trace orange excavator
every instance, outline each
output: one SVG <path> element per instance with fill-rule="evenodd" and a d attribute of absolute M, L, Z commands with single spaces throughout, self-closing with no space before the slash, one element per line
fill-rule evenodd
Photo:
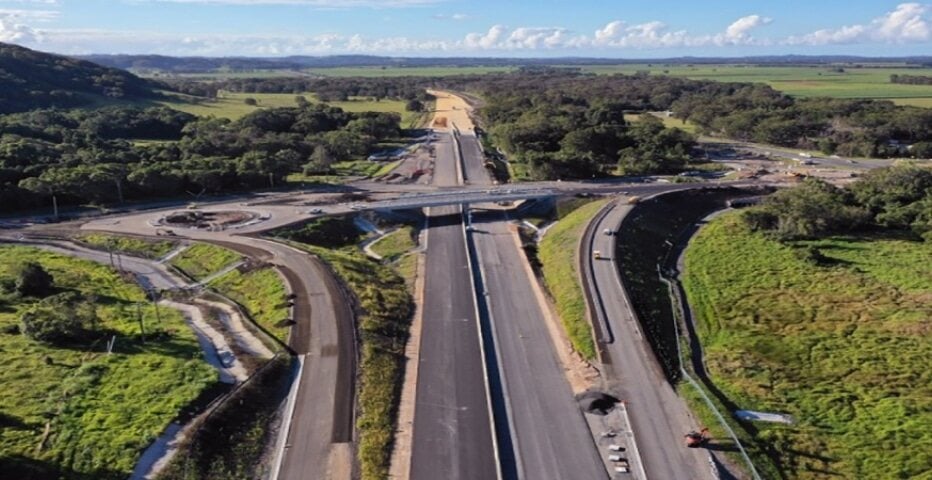
<path fill-rule="evenodd" d="M 711 439 L 708 433 L 708 428 L 703 428 L 700 432 L 692 431 L 685 435 L 686 446 L 690 448 L 697 448 L 703 445 Z"/>

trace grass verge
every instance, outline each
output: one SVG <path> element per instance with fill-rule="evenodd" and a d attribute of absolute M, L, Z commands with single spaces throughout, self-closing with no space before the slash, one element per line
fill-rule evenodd
<path fill-rule="evenodd" d="M 607 201 L 596 201 L 581 205 L 568 213 L 555 225 L 550 229 L 538 247 L 538 257 L 542 265 L 541 270 L 546 286 L 554 300 L 563 325 L 574 349 L 587 360 L 592 360 L 595 356 L 595 348 L 591 324 L 586 316 L 586 303 L 580 282 L 577 259 L 579 242 L 588 223 Z"/>
<path fill-rule="evenodd" d="M 821 479 L 830 473 L 840 478 L 918 478 L 929 474 L 932 463 L 932 392 L 927 359 L 932 358 L 932 341 L 928 335 L 932 313 L 929 300 L 932 282 L 927 260 L 932 257 L 932 244 L 888 238 L 855 237 L 783 244 L 749 231 L 735 214 L 714 221 L 700 232 L 687 251 L 684 284 L 695 313 L 710 375 L 719 389 L 742 408 L 789 413 L 798 421 L 794 425 L 753 424 L 752 435 L 774 454 L 786 478 Z M 819 261 L 804 253 L 813 248 L 821 252 Z"/>
<path fill-rule="evenodd" d="M 414 249 L 417 245 L 414 238 L 416 231 L 413 226 L 404 226 L 390 233 L 370 246 L 373 251 L 388 261 L 394 261 L 410 250 Z"/>
<path fill-rule="evenodd" d="M 127 478 L 141 453 L 181 412 L 217 385 L 217 372 L 205 362 L 195 336 L 175 310 L 161 309 L 161 323 L 157 322 L 155 312 L 142 290 L 103 265 L 31 248 L 0 246 L 0 278 L 8 280 L 11 267 L 21 261 L 36 261 L 53 275 L 57 292 L 74 291 L 94 300 L 99 327 L 116 337 L 113 353 L 108 355 L 103 341 L 58 347 L 36 342 L 16 331 L 21 313 L 38 300 L 4 294 L 0 300 L 0 360 L 6 367 L 0 371 L 0 421 L 0 477 L 37 480 L 66 478 L 83 480 Z M 147 333 L 143 343 L 137 319 L 137 304 L 144 306 L 140 309 Z"/>
<path fill-rule="evenodd" d="M 91 234 L 83 234 L 76 237 L 76 240 L 80 243 L 91 248 L 102 250 L 108 250 L 113 249 L 113 251 L 151 259 L 158 259 L 163 257 L 169 253 L 177 246 L 177 242 L 166 240 L 154 240 L 136 237 L 102 234 L 95 233 Z"/>
<path fill-rule="evenodd" d="M 209 286 L 221 294 L 240 304 L 260 327 L 286 344 L 289 330 L 289 308 L 287 304 L 287 290 L 282 279 L 272 267 L 265 267 L 244 272 L 239 269 L 233 270 L 213 280 Z"/>
<path fill-rule="evenodd" d="M 231 250 L 216 245 L 204 243 L 195 243 L 168 262 L 195 280 L 201 280 L 231 264 L 241 259 L 241 255 Z"/>

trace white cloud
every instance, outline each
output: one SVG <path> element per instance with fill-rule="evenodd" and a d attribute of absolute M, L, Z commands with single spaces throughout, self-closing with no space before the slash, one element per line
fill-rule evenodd
<path fill-rule="evenodd" d="M 930 5 L 917 3 L 905 3 L 899 5 L 893 10 L 865 25 L 852 25 L 834 29 L 824 29 L 800 36 L 793 36 L 786 39 L 785 43 L 792 45 L 818 45 L 864 43 L 873 41 L 877 42 L 894 43 L 922 42 L 932 40 L 932 28 L 930 24 L 929 16 L 932 9 Z"/>
<path fill-rule="evenodd" d="M 462 13 L 446 14 L 441 13 L 432 15 L 432 18 L 440 20 L 448 20 L 461 21 L 470 19 L 475 18 L 471 15 Z"/>
<path fill-rule="evenodd" d="M 59 17 L 60 12 L 51 10 L 11 9 L 0 8 L 0 17 L 44 21 L 52 20 Z"/>
<path fill-rule="evenodd" d="M 7 15 L 0 15 L 0 41 L 4 42 L 27 43 L 33 43 L 37 42 L 42 38 L 38 31 L 27 25 L 17 22 L 16 17 Z"/>
<path fill-rule="evenodd" d="M 488 49 L 495 48 L 507 30 L 503 25 L 493 25 L 486 34 L 474 33 L 469 33 L 465 38 L 464 44 L 467 48 L 480 49 Z"/>
<path fill-rule="evenodd" d="M 750 37 L 750 32 L 757 28 L 771 23 L 772 19 L 758 15 L 750 15 L 741 18 L 731 24 L 725 31 L 724 38 L 729 41 L 737 43 L 746 42 Z"/>
<path fill-rule="evenodd" d="M 421 39 L 402 36 L 372 38 L 361 34 L 311 33 L 302 35 L 214 34 L 179 35 L 152 31 L 131 31 L 36 29 L 36 22 L 57 18 L 58 13 L 51 10 L 0 9 L 0 41 L 12 41 L 64 53 L 136 53 L 155 53 L 173 55 L 223 56 L 227 55 L 272 56 L 304 54 L 319 55 L 346 53 L 368 53 L 389 55 L 472 54 L 478 52 L 577 52 L 583 55 L 596 52 L 666 49 L 714 48 L 787 45 L 820 45 L 868 42 L 883 43 L 929 42 L 932 38 L 928 16 L 932 6 L 905 2 L 881 17 L 862 24 L 817 31 L 801 37 L 779 38 L 759 38 L 759 30 L 772 23 L 772 19 L 758 15 L 750 15 L 737 19 L 716 32 L 699 34 L 685 30 L 672 28 L 659 20 L 632 25 L 620 20 L 611 21 L 589 33 L 580 33 L 558 26 L 545 27 L 492 25 L 487 31 L 470 33 L 458 38 Z M 328 4 L 357 5 L 417 5 L 441 0 L 348 0 L 341 2 L 329 0 L 133 0 L 214 3 L 322 5 Z M 434 17 L 452 20 L 472 18 L 465 14 L 447 14 Z M 36 0 L 44 3 L 55 0 Z"/>

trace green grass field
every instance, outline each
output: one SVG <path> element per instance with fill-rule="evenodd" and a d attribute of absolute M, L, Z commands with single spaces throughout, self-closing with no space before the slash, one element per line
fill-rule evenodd
<path fill-rule="evenodd" d="M 215 273 L 241 259 L 241 255 L 231 250 L 216 245 L 204 243 L 195 243 L 170 260 L 169 263 L 195 280 L 201 280 L 214 273 Z"/>
<path fill-rule="evenodd" d="M 175 248 L 177 243 L 172 241 L 164 240 L 159 241 L 142 238 L 103 234 L 83 234 L 76 237 L 76 240 L 92 248 L 103 250 L 108 250 L 112 248 L 114 251 L 145 258 L 158 259 L 165 256 Z"/>
<path fill-rule="evenodd" d="M 272 335 L 286 343 L 290 325 L 283 324 L 283 320 L 290 319 L 286 300 L 287 292 L 284 282 L 277 272 L 271 268 L 262 268 L 244 273 L 234 270 L 217 278 L 209 284 L 210 287 L 240 304 L 246 309 L 255 322 Z"/>
<path fill-rule="evenodd" d="M 932 100 L 932 86 L 891 84 L 889 80 L 891 74 L 912 75 L 932 75 L 932 69 L 892 68 L 846 68 L 844 73 L 833 72 L 829 67 L 770 67 L 729 65 L 671 66 L 641 64 L 643 65 L 592 66 L 583 67 L 583 71 L 600 74 L 633 74 L 640 71 L 648 71 L 652 74 L 727 82 L 748 82 L 767 83 L 776 89 L 792 95 L 804 97 L 823 96 L 839 98 L 863 98 L 898 99 L 897 103 L 929 107 Z"/>
<path fill-rule="evenodd" d="M 238 119 L 261 108 L 296 107 L 296 94 L 248 93 L 222 92 L 216 100 L 206 100 L 180 95 L 173 95 L 174 99 L 161 102 L 163 105 L 185 112 L 200 116 L 213 116 L 221 118 Z M 402 118 L 401 127 L 410 127 L 419 117 L 419 113 L 405 111 L 405 101 L 385 99 L 378 101 L 368 97 L 355 97 L 345 101 L 336 101 L 327 103 L 348 112 L 375 112 L 398 113 Z M 310 102 L 320 102 L 313 93 L 304 93 L 303 96 Z M 252 98 L 258 101 L 256 106 L 247 105 L 244 100 L 248 98 Z"/>
<path fill-rule="evenodd" d="M 595 348 L 591 326 L 586 313 L 586 303 L 580 283 L 577 258 L 579 241 L 588 223 L 607 201 L 597 201 L 584 204 L 566 215 L 548 231 L 539 245 L 538 257 L 542 265 L 542 271 L 547 288 L 553 297 L 562 322 L 574 349 L 588 360 L 595 358 Z"/>
<path fill-rule="evenodd" d="M 785 245 L 748 231 L 735 213 L 714 220 L 699 233 L 687 251 L 684 284 L 696 316 L 709 371 L 716 385 L 741 408 L 788 413 L 798 421 L 792 426 L 757 423 L 755 438 L 775 451 L 787 478 L 801 479 L 848 478 L 928 478 L 932 457 L 932 376 L 928 367 L 932 352 L 932 339 L 929 335 L 932 315 L 932 273 L 927 264 L 932 255 L 932 244 L 881 238 L 839 238 Z M 798 252 L 801 246 L 814 247 L 830 260 L 828 266 L 814 264 Z"/>
<path fill-rule="evenodd" d="M 8 277 L 10 267 L 17 262 L 30 260 L 41 263 L 53 276 L 59 290 L 73 290 L 96 297 L 96 308 L 102 327 L 113 331 L 116 339 L 113 354 L 107 355 L 104 343 L 59 348 L 39 343 L 9 329 L 19 323 L 19 316 L 34 300 L 5 297 L 0 303 L 0 361 L 5 367 L 0 372 L 0 477 L 44 479 L 126 479 L 142 450 L 187 406 L 217 381 L 217 374 L 205 361 L 195 336 L 176 311 L 161 308 L 161 326 L 143 291 L 137 286 L 121 279 L 117 273 L 102 265 L 34 249 L 2 246 L 0 250 L 0 277 Z M 145 344 L 140 340 L 136 311 L 137 301 L 143 305 L 142 311 L 148 334 Z"/>
<path fill-rule="evenodd" d="M 370 246 L 373 251 L 389 261 L 393 261 L 399 258 L 406 253 L 417 247 L 414 237 L 415 233 L 415 229 L 409 225 L 398 229 L 384 237 Z"/>

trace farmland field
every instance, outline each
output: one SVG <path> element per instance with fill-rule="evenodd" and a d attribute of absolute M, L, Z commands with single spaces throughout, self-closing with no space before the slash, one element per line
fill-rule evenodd
<path fill-rule="evenodd" d="M 728 82 L 752 82 L 767 83 L 776 89 L 791 95 L 804 97 L 823 96 L 839 98 L 860 98 L 901 99 L 896 103 L 930 107 L 932 103 L 932 86 L 894 84 L 889 82 L 890 75 L 932 75 L 932 69 L 898 68 L 845 68 L 845 72 L 834 72 L 830 66 L 812 67 L 773 67 L 730 65 L 673 66 L 632 64 L 613 66 L 582 66 L 584 72 L 603 74 L 649 72 L 653 75 L 667 75 L 692 79 Z"/>
<path fill-rule="evenodd" d="M 75 292 L 93 299 L 99 319 L 97 329 L 106 330 L 116 338 L 112 355 L 108 355 L 102 339 L 84 344 L 52 345 L 38 342 L 18 332 L 21 314 L 39 300 L 3 293 L 0 302 L 0 360 L 5 366 L 0 373 L 0 478 L 62 479 L 126 479 L 141 452 L 186 407 L 217 381 L 217 374 L 204 360 L 195 336 L 175 310 L 161 309 L 161 323 L 142 289 L 124 280 L 114 271 L 102 265 L 30 248 L 0 246 L 0 279 L 10 280 L 11 269 L 20 261 L 36 261 L 54 276 L 55 293 Z M 147 332 L 144 342 L 137 320 L 137 303 Z"/>
<path fill-rule="evenodd" d="M 162 102 L 164 105 L 185 112 L 200 116 L 213 116 L 221 118 L 237 119 L 262 108 L 291 107 L 296 107 L 296 94 L 248 93 L 221 92 L 220 97 L 215 100 L 192 99 L 193 97 L 176 96 L 175 100 Z M 385 99 L 378 101 L 365 97 L 355 97 L 345 101 L 339 101 L 327 102 L 332 106 L 337 107 L 349 112 L 377 112 L 398 113 L 402 118 L 401 127 L 408 127 L 419 115 L 418 113 L 405 111 L 405 101 Z M 302 94 L 309 102 L 320 103 L 313 93 Z M 257 102 L 256 106 L 247 105 L 244 101 L 248 98 L 254 98 Z"/>
<path fill-rule="evenodd" d="M 696 318 L 711 380 L 740 408 L 791 414 L 797 422 L 793 425 L 755 424 L 755 440 L 768 446 L 787 478 L 802 479 L 844 478 L 928 478 L 932 461 L 932 377 L 927 362 L 932 356 L 930 333 L 932 274 L 925 259 L 932 258 L 932 244 L 892 238 L 850 237 L 784 244 L 748 230 L 736 213 L 715 220 L 701 230 L 687 250 L 684 284 Z M 817 249 L 826 260 L 815 262 L 801 252 Z"/>

